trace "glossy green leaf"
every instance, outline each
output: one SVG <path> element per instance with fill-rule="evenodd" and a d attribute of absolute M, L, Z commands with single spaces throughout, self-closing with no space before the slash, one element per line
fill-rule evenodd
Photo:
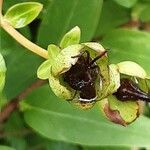
<path fill-rule="evenodd" d="M 114 0 L 115 2 L 122 6 L 129 8 L 133 6 L 137 1 L 138 0 Z"/>
<path fill-rule="evenodd" d="M 109 33 L 103 40 L 103 44 L 105 48 L 110 48 L 109 54 L 110 62 L 116 64 L 114 63 L 118 63 L 122 61 L 133 61 L 137 63 L 144 68 L 144 69 L 147 73 L 149 77 L 150 73 L 150 69 L 149 60 L 150 50 L 149 52 L 150 46 L 150 34 L 145 32 L 132 30 L 124 29 L 118 29 Z"/>
<path fill-rule="evenodd" d="M 101 14 L 99 21 L 99 23 L 97 29 L 95 33 L 95 37 L 96 39 L 100 39 L 101 37 L 102 36 L 108 33 L 112 30 L 126 23 L 130 20 L 130 10 L 117 4 L 114 1 L 110 0 L 106 0 L 108 1 L 104 1 Z"/>
<path fill-rule="evenodd" d="M 16 150 L 13 148 L 1 145 L 0 146 L 0 150 Z"/>
<path fill-rule="evenodd" d="M 95 109 L 88 110 L 88 111 L 77 109 L 68 103 L 69 102 L 62 101 L 51 92 L 50 91 L 48 86 L 44 86 L 31 93 L 24 102 L 29 105 L 28 109 L 24 110 L 24 117 L 27 124 L 37 132 L 43 136 L 51 139 L 58 140 L 85 145 L 90 145 L 90 146 L 94 145 L 96 146 L 105 145 L 128 146 L 136 146 L 136 147 L 140 146 L 142 147 L 150 145 L 149 138 L 150 140 L 150 131 L 149 133 L 150 120 L 147 118 L 142 116 L 132 124 L 125 128 L 121 126 L 113 124 L 104 119 L 101 114 L 99 109 L 95 105 Z M 114 136 L 116 138 L 110 138 Z"/>
<path fill-rule="evenodd" d="M 82 42 L 89 41 L 91 40 L 94 34 L 97 27 L 100 15 L 103 0 L 76 0 L 57 0 L 53 1 L 49 1 L 49 5 L 48 5 L 46 10 L 45 11 L 44 17 L 41 24 L 39 31 L 38 38 L 38 43 L 42 46 L 46 48 L 50 43 L 59 44 L 64 34 L 75 26 L 79 26 L 82 32 L 81 40 Z"/>
<path fill-rule="evenodd" d="M 80 28 L 77 26 L 75 27 L 69 31 L 69 32 L 65 34 L 60 43 L 60 46 L 62 49 L 67 47 L 68 46 L 75 44 L 79 44 L 81 33 Z"/>
<path fill-rule="evenodd" d="M 4 59 L 2 55 L 1 54 L 0 52 L 0 93 L 2 91 L 5 83 L 6 69 L 6 67 Z"/>
<path fill-rule="evenodd" d="M 35 2 L 23 2 L 25 3 L 20 3 L 13 6 L 9 9 L 8 10 L 6 13 L 4 17 L 13 27 L 17 28 L 21 28 L 27 25 L 35 19 L 39 14 L 42 9 L 42 4 Z"/>

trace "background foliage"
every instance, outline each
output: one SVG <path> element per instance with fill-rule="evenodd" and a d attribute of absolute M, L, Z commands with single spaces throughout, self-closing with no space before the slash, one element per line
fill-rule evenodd
<path fill-rule="evenodd" d="M 130 150 L 134 147 L 138 147 L 148 149 L 150 146 L 150 119 L 149 106 L 145 107 L 145 113 L 137 121 L 125 128 L 107 121 L 100 112 L 98 106 L 89 111 L 78 110 L 66 102 L 58 98 L 52 93 L 47 85 L 45 85 L 33 91 L 20 105 L 20 109 L 14 112 L 8 120 L 4 124 L 0 124 L 0 144 L 10 146 L 11 148 L 0 146 L 0 150 L 60 150 Z M 150 21 L 149 11 L 150 5 L 150 0 L 77 0 L 36 0 L 44 5 L 44 9 L 38 18 L 29 25 L 18 30 L 29 39 L 46 49 L 50 43 L 58 44 L 65 33 L 73 27 L 77 25 L 81 28 L 82 34 L 81 42 L 93 41 L 97 41 L 102 43 L 104 47 L 110 49 L 109 52 L 110 62 L 113 63 L 119 62 L 123 60 L 130 60 L 138 63 L 150 74 L 149 58 L 150 54 Z M 7 68 L 6 83 L 3 93 L 1 97 L 0 108 L 6 103 L 15 97 L 30 85 L 37 80 L 36 72 L 43 59 L 29 52 L 21 46 L 0 28 L 1 44 L 0 51 L 5 59 Z M 10 6 L 19 2 L 27 2 L 27 0 L 5 0 L 3 12 L 5 13 Z"/>

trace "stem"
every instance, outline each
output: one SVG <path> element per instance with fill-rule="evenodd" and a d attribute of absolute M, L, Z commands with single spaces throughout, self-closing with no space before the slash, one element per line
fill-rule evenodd
<path fill-rule="evenodd" d="M 22 100 L 35 89 L 41 86 L 47 82 L 43 80 L 38 80 L 35 82 L 21 93 L 15 98 L 10 101 L 6 104 L 6 107 L 5 105 L 3 109 L 0 113 L 0 123 L 1 123 L 8 119 L 9 117 L 12 113 L 12 112 L 16 110 L 20 101 Z"/>
<path fill-rule="evenodd" d="M 4 19 L 2 15 L 2 10 L 3 0 L 0 0 L 0 24 L 2 28 L 16 40 L 16 41 L 29 50 L 42 57 L 46 59 L 48 59 L 48 52 L 44 49 L 33 43 L 26 38 L 22 35 L 10 25 L 7 21 L 7 20 Z"/>
<path fill-rule="evenodd" d="M 3 0 L 0 0 L 0 17 L 2 17 L 2 10 Z"/>
<path fill-rule="evenodd" d="M 13 37 L 16 41 L 29 50 L 46 59 L 48 59 L 48 52 L 44 49 L 33 43 L 26 38 L 22 35 L 16 30 L 7 22 L 2 18 L 1 19 L 1 25 L 4 30 Z"/>

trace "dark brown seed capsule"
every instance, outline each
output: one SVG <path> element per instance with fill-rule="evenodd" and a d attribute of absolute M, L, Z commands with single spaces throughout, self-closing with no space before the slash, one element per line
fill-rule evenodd
<path fill-rule="evenodd" d="M 132 80 L 125 78 L 123 79 L 121 79 L 120 86 L 116 93 L 113 94 L 117 97 L 117 99 L 122 101 L 133 100 L 131 101 L 142 100 L 148 102 L 150 102 L 150 95 L 149 95 L 140 89 L 137 84 L 132 81 Z"/>
<path fill-rule="evenodd" d="M 64 72 L 63 78 L 64 76 L 64 81 L 67 82 L 70 87 L 77 91 L 79 91 L 79 96 L 80 94 L 81 101 L 85 100 L 89 102 L 94 100 L 95 102 L 96 94 L 95 83 L 97 78 L 99 74 L 99 68 L 96 63 L 96 61 L 106 54 L 106 52 L 104 52 L 100 55 L 96 57 L 93 60 L 90 56 L 90 54 L 88 51 L 84 51 L 86 52 L 82 52 L 80 55 L 71 57 L 73 58 L 78 57 L 78 59 L 77 63 L 70 68 L 70 70 L 65 73 Z"/>

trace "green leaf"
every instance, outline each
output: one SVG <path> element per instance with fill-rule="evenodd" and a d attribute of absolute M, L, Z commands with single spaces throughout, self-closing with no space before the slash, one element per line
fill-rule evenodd
<path fill-rule="evenodd" d="M 9 8 L 4 17 L 14 28 L 21 28 L 27 25 L 33 21 L 39 14 L 42 9 L 42 4 L 35 2 L 23 2 L 25 3 L 20 3 L 15 5 L 10 8 Z"/>
<path fill-rule="evenodd" d="M 109 59 L 111 63 L 118 63 L 122 61 L 133 61 L 137 63 L 144 68 L 144 69 L 147 73 L 149 77 L 150 73 L 150 69 L 149 60 L 150 50 L 149 52 L 150 46 L 150 34 L 145 32 L 132 30 L 124 29 L 118 29 L 111 32 L 106 36 L 104 38 L 102 42 L 104 46 L 104 47 L 112 49 L 109 52 Z"/>
<path fill-rule="evenodd" d="M 0 146 L 0 150 L 16 150 L 13 148 L 1 145 Z"/>
<path fill-rule="evenodd" d="M 108 33 L 112 30 L 126 23 L 130 20 L 130 10 L 121 6 L 117 4 L 113 1 L 111 0 L 107 0 L 109 1 L 104 1 L 102 10 L 101 15 L 99 21 L 99 25 L 98 23 L 97 29 L 95 33 L 95 38 L 97 39 L 102 38 L 100 37 Z"/>
<path fill-rule="evenodd" d="M 103 0 L 86 0 L 88 1 L 82 0 L 56 0 L 54 1 L 50 1 L 45 12 L 41 25 L 39 29 L 38 39 L 38 43 L 42 46 L 46 48 L 49 43 L 59 44 L 64 34 L 75 26 L 79 26 L 82 32 L 81 40 L 82 42 L 89 41 L 92 39 L 98 24 L 99 19 Z M 58 10 L 59 7 L 59 12 Z"/>
<path fill-rule="evenodd" d="M 0 94 L 3 89 L 5 82 L 6 71 L 6 67 L 4 59 L 2 55 L 1 54 L 0 52 Z"/>
<path fill-rule="evenodd" d="M 44 80 L 44 79 L 48 79 L 50 75 L 50 72 L 51 64 L 49 60 L 47 60 L 43 62 L 39 67 L 37 71 L 37 77 Z"/>
<path fill-rule="evenodd" d="M 34 91 L 29 95 L 25 101 L 31 108 L 24 110 L 24 116 L 26 123 L 41 135 L 50 139 L 58 140 L 85 145 L 96 146 L 107 145 L 112 146 L 110 145 L 123 146 L 134 146 L 138 147 L 150 146 L 150 141 L 149 143 L 150 135 L 149 128 L 150 124 L 150 120 L 147 118 L 142 116 L 132 124 L 127 127 L 126 128 L 109 122 L 102 117 L 100 110 L 96 107 L 88 111 L 77 109 L 65 101 L 62 101 L 51 92 L 50 91 L 48 86 L 44 86 Z M 110 140 L 110 137 L 114 137 L 115 134 L 116 136 Z M 43 100 L 41 102 L 41 96 Z"/>
<path fill-rule="evenodd" d="M 77 26 L 75 27 L 69 31 L 69 32 L 65 34 L 60 43 L 60 46 L 62 49 L 74 44 L 79 44 L 81 32 L 79 27 Z"/>
<path fill-rule="evenodd" d="M 114 0 L 115 2 L 122 6 L 129 8 L 133 6 L 133 4 L 134 6 L 137 1 L 138 0 Z"/>

